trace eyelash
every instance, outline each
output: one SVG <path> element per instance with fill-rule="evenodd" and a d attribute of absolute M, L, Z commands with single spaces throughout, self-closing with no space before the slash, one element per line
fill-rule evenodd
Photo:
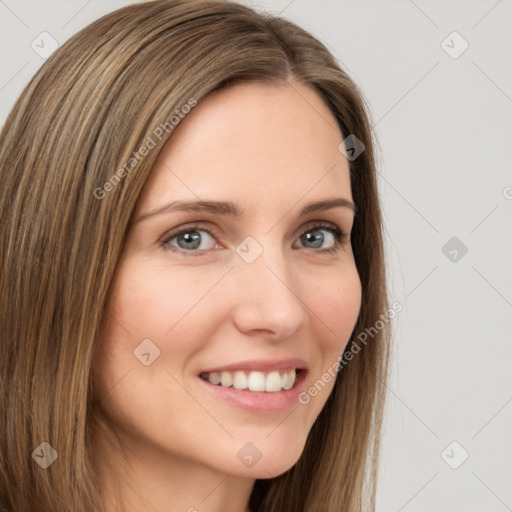
<path fill-rule="evenodd" d="M 317 223 L 306 228 L 299 236 L 300 239 L 305 234 L 312 231 L 327 230 L 333 234 L 335 239 L 335 243 L 333 247 L 326 249 L 312 250 L 322 254 L 332 254 L 338 252 L 343 244 L 349 242 L 349 236 L 335 224 L 328 223 L 320 221 L 316 221 Z M 204 231 L 214 238 L 216 237 L 212 230 L 199 224 L 195 224 L 173 232 L 167 233 L 161 240 L 161 245 L 167 250 L 189 256 L 201 256 L 206 250 L 198 250 L 188 251 L 180 249 L 170 245 L 169 242 L 180 235 L 194 231 Z"/>

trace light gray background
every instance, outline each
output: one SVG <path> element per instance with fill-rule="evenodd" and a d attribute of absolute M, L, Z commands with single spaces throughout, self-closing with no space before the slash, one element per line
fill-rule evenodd
<path fill-rule="evenodd" d="M 300 24 L 322 40 L 362 88 L 370 104 L 376 133 L 382 148 L 379 179 L 384 208 L 391 300 L 399 300 L 405 307 L 394 320 L 395 351 L 388 406 L 377 508 L 378 512 L 500 512 L 512 509 L 512 388 L 511 384 L 512 242 L 512 199 L 511 146 L 512 83 L 511 54 L 512 0 L 453 1 L 437 2 L 422 0 L 357 1 L 266 0 L 252 5 L 282 15 Z M 130 2 L 119 0 L 76 0 L 56 1 L 0 0 L 1 73 L 0 78 L 0 121 L 2 125 L 17 96 L 44 60 L 31 49 L 31 42 L 43 31 L 49 32 L 60 44 L 93 20 Z M 440 44 L 455 30 L 469 43 L 469 48 L 454 60 Z M 453 53 L 462 48 L 462 41 L 451 36 L 443 46 Z M 458 247 L 441 248 L 454 236 L 469 249 L 463 256 Z M 455 470 L 446 463 L 458 464 L 464 449 L 470 457 Z M 442 458 L 441 454 L 453 440 L 459 443 Z"/>

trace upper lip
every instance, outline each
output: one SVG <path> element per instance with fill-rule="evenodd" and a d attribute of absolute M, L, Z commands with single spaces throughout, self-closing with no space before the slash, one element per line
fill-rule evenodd
<path fill-rule="evenodd" d="M 201 373 L 211 373 L 216 372 L 241 370 L 244 371 L 258 371 L 267 372 L 275 370 L 294 369 L 299 370 L 303 369 L 308 370 L 308 365 L 304 360 L 299 358 L 289 358 L 285 359 L 278 359 L 274 360 L 266 359 L 258 359 L 241 361 L 202 370 Z"/>

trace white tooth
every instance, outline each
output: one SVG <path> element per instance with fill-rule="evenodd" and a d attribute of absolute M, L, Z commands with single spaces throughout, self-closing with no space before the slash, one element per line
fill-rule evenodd
<path fill-rule="evenodd" d="M 287 375 L 287 379 L 286 386 L 284 386 L 284 389 L 287 390 L 291 389 L 293 387 L 295 380 L 296 375 L 295 370 L 296 369 L 292 369 Z"/>
<path fill-rule="evenodd" d="M 240 390 L 247 389 L 248 386 L 247 377 L 243 371 L 237 371 L 234 373 L 233 382 L 233 387 Z"/>
<path fill-rule="evenodd" d="M 255 371 L 249 372 L 248 383 L 248 387 L 251 391 L 260 392 L 265 391 L 265 376 L 263 372 Z"/>
<path fill-rule="evenodd" d="M 216 372 L 213 372 L 208 375 L 208 381 L 212 384 L 217 385 L 221 382 L 221 378 L 220 374 Z"/>
<path fill-rule="evenodd" d="M 221 385 L 224 387 L 228 387 L 232 386 L 233 383 L 231 374 L 225 371 L 221 373 Z"/>
<path fill-rule="evenodd" d="M 281 391 L 281 377 L 278 371 L 273 371 L 268 374 L 265 381 L 265 391 L 270 392 L 276 392 Z"/>
<path fill-rule="evenodd" d="M 285 387 L 287 382 L 288 374 L 286 371 L 281 377 L 281 387 L 283 388 Z"/>

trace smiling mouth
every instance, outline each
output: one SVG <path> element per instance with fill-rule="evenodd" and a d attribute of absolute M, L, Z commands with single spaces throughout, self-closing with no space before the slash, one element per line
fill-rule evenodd
<path fill-rule="evenodd" d="M 232 387 L 238 390 L 273 393 L 277 392 L 290 390 L 294 385 L 298 376 L 306 370 L 302 369 L 291 368 L 287 369 L 275 370 L 269 372 L 255 371 L 244 371 L 240 370 L 234 371 L 210 372 L 212 373 L 203 372 L 198 376 L 202 379 L 213 385 L 226 388 Z"/>

